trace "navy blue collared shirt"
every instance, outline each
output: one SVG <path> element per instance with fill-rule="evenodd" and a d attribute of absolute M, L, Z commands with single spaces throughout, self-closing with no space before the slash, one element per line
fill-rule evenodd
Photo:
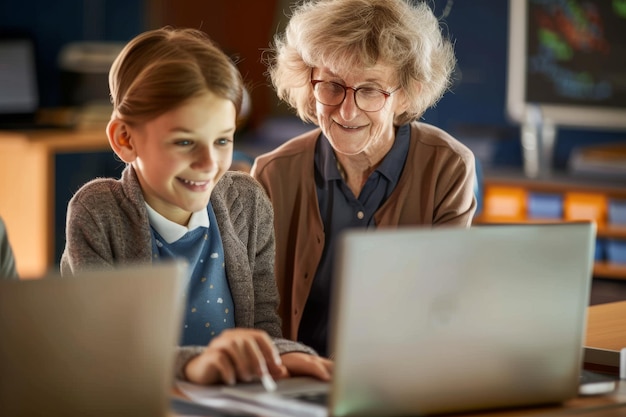
<path fill-rule="evenodd" d="M 325 245 L 299 327 L 299 340 L 313 348 L 322 355 L 327 356 L 327 347 L 330 293 L 332 286 L 332 277 L 336 240 L 342 231 L 349 228 L 361 228 L 376 227 L 374 215 L 395 189 L 405 164 L 409 148 L 410 125 L 403 125 L 397 129 L 394 144 L 375 171 L 370 174 L 359 196 L 354 196 L 352 191 L 343 180 L 337 166 L 337 161 L 333 150 L 327 138 L 322 134 L 317 142 L 315 152 L 315 179 L 320 212 L 324 225 Z"/>

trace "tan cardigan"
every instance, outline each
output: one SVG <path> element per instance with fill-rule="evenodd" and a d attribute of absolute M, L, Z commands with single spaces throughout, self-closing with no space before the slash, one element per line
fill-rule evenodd
<path fill-rule="evenodd" d="M 314 150 L 321 131 L 316 129 L 289 141 L 272 151 L 257 158 L 252 168 L 252 174 L 265 188 L 273 204 L 276 241 L 276 256 L 275 271 L 280 297 L 279 313 L 282 319 L 284 336 L 296 340 L 302 313 L 322 254 L 325 238 L 314 181 Z M 469 227 L 476 208 L 476 201 L 473 193 L 475 173 L 474 156 L 468 148 L 440 129 L 424 123 L 414 122 L 411 126 L 410 144 L 407 161 L 397 186 L 389 198 L 374 215 L 377 227 L 394 227 L 400 225 L 437 225 Z"/>

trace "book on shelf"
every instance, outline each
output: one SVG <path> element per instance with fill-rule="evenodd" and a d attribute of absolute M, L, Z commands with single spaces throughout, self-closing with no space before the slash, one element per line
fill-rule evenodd
<path fill-rule="evenodd" d="M 582 174 L 598 176 L 610 176 L 616 178 L 622 178 L 626 179 L 626 141 L 616 143 L 604 144 L 592 146 L 587 146 L 575 148 L 572 152 L 569 163 L 569 169 L 572 174 Z"/>

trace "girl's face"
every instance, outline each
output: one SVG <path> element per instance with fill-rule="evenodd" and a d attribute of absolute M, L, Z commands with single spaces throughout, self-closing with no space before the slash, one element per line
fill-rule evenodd
<path fill-rule="evenodd" d="M 180 106 L 135 128 L 129 128 L 130 139 L 135 149 L 135 158 L 132 163 L 138 177 L 146 202 L 154 209 L 168 219 L 182 225 L 186 225 L 192 213 L 203 209 L 208 205 L 212 190 L 231 165 L 236 118 L 236 109 L 231 101 L 208 93 L 191 99 Z"/>

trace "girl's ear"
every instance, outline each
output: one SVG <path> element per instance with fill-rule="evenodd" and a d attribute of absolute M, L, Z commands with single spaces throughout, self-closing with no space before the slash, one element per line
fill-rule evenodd
<path fill-rule="evenodd" d="M 113 150 L 123 162 L 130 163 L 136 159 L 136 150 L 131 139 L 128 125 L 119 119 L 112 119 L 107 126 L 106 131 L 110 145 Z"/>

